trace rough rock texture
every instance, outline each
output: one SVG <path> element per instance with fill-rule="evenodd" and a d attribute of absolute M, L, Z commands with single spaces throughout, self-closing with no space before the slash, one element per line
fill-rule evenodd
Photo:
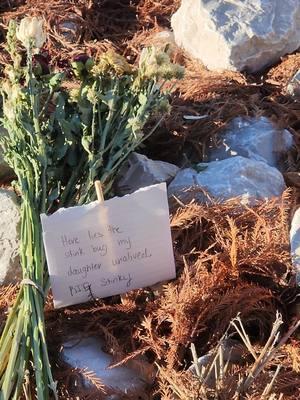
<path fill-rule="evenodd" d="M 219 69 L 244 70 L 255 72 L 279 60 L 281 56 L 294 51 L 300 46 L 300 0 L 182 0 L 181 8 L 172 16 L 172 27 L 174 31 L 176 43 L 183 48 L 194 57 L 199 59 L 210 69 L 214 70 Z"/>
<path fill-rule="evenodd" d="M 116 180 L 116 191 L 118 195 L 122 195 L 131 193 L 143 187 L 164 182 L 169 182 L 176 175 L 179 170 L 178 166 L 165 162 L 151 160 L 144 155 L 133 152 L 127 162 L 121 170 Z"/>
<path fill-rule="evenodd" d="M 236 364 L 241 365 L 244 361 L 248 353 L 247 348 L 239 340 L 228 338 L 221 341 L 220 346 L 222 348 L 223 358 L 224 364 L 228 363 L 229 365 Z M 198 358 L 198 365 L 200 369 L 204 367 L 208 367 L 213 361 L 216 355 L 215 352 L 215 348 L 206 354 Z M 216 381 L 216 375 L 211 373 L 208 377 L 206 384 L 210 387 L 215 387 Z M 195 376 L 197 376 L 197 371 L 194 362 L 188 370 Z"/>
<path fill-rule="evenodd" d="M 102 351 L 101 348 L 104 347 L 104 343 L 97 337 L 80 337 L 72 338 L 63 345 L 62 357 L 67 363 L 75 368 L 86 369 L 89 371 L 93 371 L 98 378 L 100 378 L 104 385 L 120 390 L 124 392 L 133 391 L 143 387 L 144 383 L 141 377 L 139 377 L 137 373 L 129 368 L 124 366 L 108 369 L 108 368 L 113 362 L 112 356 Z M 111 400 L 113 396 L 107 396 L 105 400 Z"/>
<path fill-rule="evenodd" d="M 300 285 L 300 208 L 298 208 L 293 217 L 291 225 L 290 236 L 291 249 L 292 261 L 295 269 L 296 275 L 296 280 L 298 285 Z"/>
<path fill-rule="evenodd" d="M 284 162 L 287 156 L 287 152 L 293 145 L 293 135 L 287 130 L 278 129 L 265 117 L 247 119 L 238 117 L 233 120 L 222 136 L 222 140 L 220 146 L 210 148 L 208 152 L 208 161 L 212 161 L 221 160 L 238 155 L 255 160 L 265 162 L 272 166 L 284 171 Z"/>
<path fill-rule="evenodd" d="M 299 98 L 300 96 L 300 70 L 298 70 L 293 76 L 289 83 L 288 84 L 286 89 L 289 94 L 291 95 Z"/>
<path fill-rule="evenodd" d="M 16 197 L 14 192 L 8 190 L 0 189 L 0 284 L 8 284 L 17 281 L 21 276 L 21 271 L 19 259 L 19 229 L 20 215 Z"/>
<path fill-rule="evenodd" d="M 240 156 L 236 156 L 225 160 L 212 162 L 205 164 L 206 168 L 198 173 L 193 169 L 184 169 L 179 172 L 169 186 L 168 190 L 169 196 L 174 195 L 183 201 L 190 196 L 184 190 L 192 187 L 197 188 L 201 188 L 208 194 L 208 198 L 200 191 L 195 193 L 196 201 L 203 202 L 209 201 L 209 196 L 218 199 L 220 201 L 240 196 L 243 203 L 250 203 L 252 199 L 265 199 L 280 196 L 285 189 L 285 184 L 282 174 L 275 168 L 269 166 L 263 162 L 248 159 Z"/>

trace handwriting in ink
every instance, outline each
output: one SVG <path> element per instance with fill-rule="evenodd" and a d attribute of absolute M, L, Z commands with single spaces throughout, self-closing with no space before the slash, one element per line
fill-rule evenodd
<path fill-rule="evenodd" d="M 76 244 L 80 244 L 79 238 L 77 237 L 69 237 L 66 235 L 65 235 L 61 236 L 62 245 L 64 246 L 64 247 Z"/>
<path fill-rule="evenodd" d="M 71 286 L 70 284 L 69 288 L 70 294 L 72 297 L 80 293 L 84 293 L 86 292 L 90 293 L 91 291 L 91 284 L 88 282 L 83 282 L 85 283 L 78 284 Z"/>
<path fill-rule="evenodd" d="M 71 276 L 75 276 L 82 275 L 83 278 L 85 279 L 87 276 L 89 272 L 102 269 L 101 268 L 101 264 L 99 263 L 93 263 L 93 262 L 91 263 L 81 267 L 74 267 L 70 266 L 67 274 L 71 277 Z"/>
<path fill-rule="evenodd" d="M 65 253 L 65 257 L 68 258 L 80 256 L 84 256 L 85 254 L 82 248 L 80 247 L 76 249 L 77 250 L 71 249 L 66 251 Z"/>
<path fill-rule="evenodd" d="M 126 275 L 118 274 L 112 277 L 106 278 L 101 278 L 101 286 L 105 287 L 117 284 L 124 282 L 126 287 L 129 288 L 131 285 L 133 279 L 132 278 L 130 273 L 129 273 Z"/>
<path fill-rule="evenodd" d="M 108 225 L 107 228 L 109 233 L 114 234 L 121 234 L 123 233 L 120 228 L 119 226 Z"/>
<path fill-rule="evenodd" d="M 125 246 L 126 250 L 130 250 L 132 247 L 132 245 L 130 237 L 126 238 L 128 239 L 118 239 L 117 242 L 119 246 Z"/>
<path fill-rule="evenodd" d="M 108 249 L 107 245 L 105 244 L 101 244 L 103 245 L 91 245 L 92 251 L 95 253 L 100 254 L 98 255 L 103 256 L 107 255 Z"/>
<path fill-rule="evenodd" d="M 112 259 L 112 265 L 114 266 L 119 265 L 130 262 L 138 261 L 142 259 L 144 259 L 152 257 L 152 255 L 146 247 L 143 251 L 133 252 L 129 252 L 128 250 L 127 254 L 121 256 L 114 259 Z"/>
<path fill-rule="evenodd" d="M 88 230 L 88 236 L 90 240 L 100 239 L 104 237 L 104 236 L 101 232 L 95 231 L 91 232 L 93 231 Z"/>

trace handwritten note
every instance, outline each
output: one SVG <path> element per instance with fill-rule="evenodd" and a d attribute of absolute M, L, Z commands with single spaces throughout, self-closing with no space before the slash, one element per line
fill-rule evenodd
<path fill-rule="evenodd" d="M 60 209 L 51 216 L 41 215 L 44 242 L 54 301 L 55 308 L 85 302 L 97 297 L 101 298 L 124 293 L 130 290 L 149 286 L 175 277 L 175 268 L 170 229 L 166 187 L 164 183 L 141 189 L 130 195 L 121 198 L 117 197 L 102 203 L 94 202 L 84 206 L 73 207 L 66 209 Z"/>

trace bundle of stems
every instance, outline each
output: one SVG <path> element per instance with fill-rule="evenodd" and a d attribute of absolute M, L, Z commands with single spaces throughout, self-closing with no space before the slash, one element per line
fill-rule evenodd
<path fill-rule="evenodd" d="M 40 19 L 27 17 L 18 25 L 12 20 L 7 37 L 7 48 L 13 62 L 5 70 L 7 77 L 0 86 L 3 102 L 3 114 L 2 123 L 8 132 L 1 140 L 6 160 L 14 170 L 17 177 L 15 188 L 21 199 L 21 237 L 20 255 L 23 277 L 17 298 L 8 316 L 0 341 L 0 400 L 18 399 L 22 393 L 27 398 L 47 399 L 51 396 L 57 398 L 56 383 L 52 376 L 46 342 L 44 306 L 49 287 L 49 280 L 43 245 L 40 214 L 53 212 L 60 208 L 88 202 L 95 198 L 94 181 L 98 178 L 103 184 L 107 195 L 112 195 L 113 180 L 121 165 L 132 151 L 138 147 L 153 130 L 147 136 L 142 133 L 143 126 L 153 115 L 165 112 L 168 107 L 167 96 L 161 92 L 166 80 L 180 77 L 183 71 L 179 66 L 171 64 L 168 55 L 153 48 L 145 49 L 138 68 L 132 68 L 124 58 L 113 52 L 105 53 L 97 63 L 84 55 L 73 61 L 73 77 L 71 83 L 65 72 L 51 73 L 47 63 L 39 51 L 46 39 Z M 23 62 L 24 47 L 26 51 L 26 63 Z M 36 389 L 32 393 L 33 381 Z"/>

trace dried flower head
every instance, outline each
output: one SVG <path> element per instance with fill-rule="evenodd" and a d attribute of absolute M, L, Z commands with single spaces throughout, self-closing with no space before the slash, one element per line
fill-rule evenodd
<path fill-rule="evenodd" d="M 93 67 L 92 71 L 94 75 L 98 75 L 110 73 L 113 73 L 117 75 L 132 74 L 132 68 L 125 58 L 112 50 L 109 50 L 101 56 L 100 62 Z"/>
<path fill-rule="evenodd" d="M 97 103 L 99 100 L 99 95 L 94 86 L 92 87 L 90 87 L 87 92 L 87 98 L 91 104 L 97 104 Z"/>
<path fill-rule="evenodd" d="M 143 77 L 150 79 L 164 79 L 169 80 L 174 78 L 177 79 L 181 79 L 184 74 L 184 67 L 177 64 L 172 63 L 168 54 L 155 46 L 151 46 L 143 49 L 140 56 L 139 65 L 140 72 Z"/>
<path fill-rule="evenodd" d="M 167 54 L 161 50 L 154 46 L 149 47 L 143 48 L 140 57 L 139 62 L 139 66 L 140 68 L 144 66 L 160 66 L 164 64 L 165 63 L 169 63 L 170 61 L 168 54 Z"/>
<path fill-rule="evenodd" d="M 72 88 L 74 89 L 70 89 L 69 94 L 69 102 L 72 103 L 77 103 L 79 101 L 80 97 L 80 89 L 78 88 Z"/>
<path fill-rule="evenodd" d="M 39 50 L 42 47 L 46 40 L 46 35 L 43 29 L 43 21 L 36 17 L 26 17 L 21 20 L 20 24 L 17 29 L 16 34 L 18 40 L 22 42 L 23 46 L 28 49 L 31 48 Z"/>

